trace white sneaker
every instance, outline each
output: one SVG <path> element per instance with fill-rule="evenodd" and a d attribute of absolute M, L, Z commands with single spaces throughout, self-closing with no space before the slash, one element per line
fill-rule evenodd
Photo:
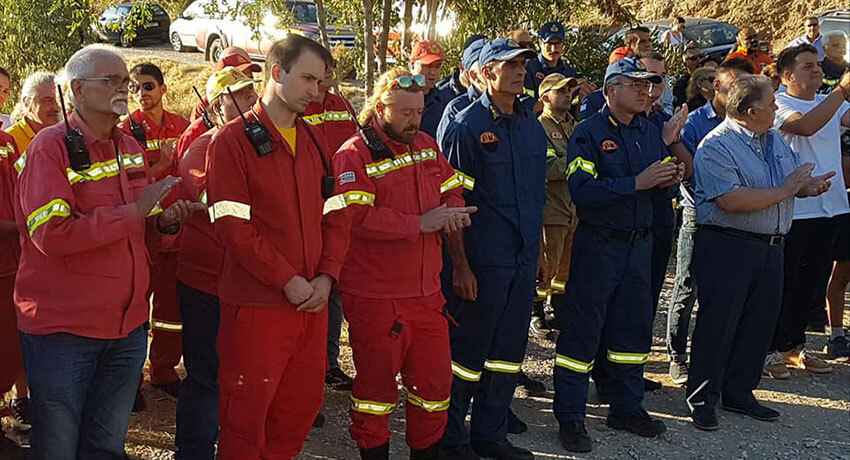
<path fill-rule="evenodd" d="M 790 372 L 787 368 L 782 354 L 777 351 L 775 351 L 768 354 L 765 359 L 765 363 L 763 369 L 763 375 L 765 375 L 777 379 L 786 379 L 790 377 Z"/>

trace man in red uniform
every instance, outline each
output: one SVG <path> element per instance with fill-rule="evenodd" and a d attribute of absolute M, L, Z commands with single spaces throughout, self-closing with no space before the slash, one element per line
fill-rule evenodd
<path fill-rule="evenodd" d="M 210 214 L 225 251 L 218 292 L 221 303 L 221 319 L 218 342 L 220 365 L 220 432 L 218 459 L 291 459 L 298 455 L 322 402 L 327 330 L 326 304 L 333 283 L 339 273 L 348 243 L 348 227 L 342 223 L 338 229 L 323 221 L 323 183 L 334 183 L 323 139 L 299 116 L 318 93 L 318 83 L 325 73 L 324 50 L 317 42 L 293 34 L 273 44 L 267 56 L 265 93 L 246 117 L 253 123 L 250 141 L 241 119 L 233 120 L 220 129 L 209 145 L 208 190 Z"/>
<path fill-rule="evenodd" d="M 179 390 L 179 378 L 174 368 L 178 365 L 182 354 L 181 337 L 182 326 L 176 289 L 176 269 L 179 246 L 175 238 L 164 239 L 157 252 L 152 254 L 151 289 L 153 296 L 153 305 L 151 317 L 152 340 L 150 346 L 150 376 L 152 385 L 161 389 L 176 398 Z M 167 90 L 161 70 L 153 64 L 143 63 L 135 66 L 130 70 L 130 90 L 141 107 L 119 126 L 131 135 L 132 123 L 144 130 L 146 143 L 146 161 L 155 180 L 159 180 L 167 176 L 178 176 L 173 151 L 177 139 L 190 123 L 180 116 L 164 109 L 162 99 Z M 176 195 L 172 194 L 166 202 L 173 201 Z"/>
<path fill-rule="evenodd" d="M 124 440 L 146 350 L 147 297 L 149 269 L 146 242 L 155 247 L 159 233 L 177 234 L 180 221 L 203 205 L 179 200 L 162 212 L 157 204 L 180 179 L 168 178 L 154 184 L 140 144 L 116 127 L 120 114 L 126 114 L 129 78 L 125 62 L 116 54 L 106 49 L 87 47 L 74 54 L 64 66 L 70 90 L 68 94 L 75 108 L 69 122 L 73 131 L 68 133 L 63 122 L 44 129 L 29 146 L 16 189 L 15 214 L 20 237 L 21 255 L 14 294 L 26 375 L 31 391 L 30 414 L 33 422 L 30 459 L 45 460 L 124 458 Z"/>
<path fill-rule="evenodd" d="M 415 79 L 408 70 L 397 68 L 382 75 L 360 119 L 372 127 L 388 148 L 393 157 L 376 160 L 360 135 L 349 139 L 335 155 L 334 165 L 339 193 L 325 204 L 329 220 L 351 221 L 351 244 L 339 283 L 357 371 L 352 393 L 350 435 L 356 440 L 363 459 L 388 459 L 390 435 L 388 420 L 398 401 L 397 374 L 401 372 L 407 391 L 407 442 L 411 450 L 411 459 L 436 459 L 447 416 L 452 379 L 448 324 L 442 313 L 445 302 L 440 285 L 442 230 L 455 230 L 470 223 L 468 214 L 476 209 L 463 207 L 462 182 L 440 152 L 435 140 L 419 130 L 424 103 L 424 78 Z"/>
<path fill-rule="evenodd" d="M 177 288 L 183 325 L 182 332 L 184 363 L 188 374 L 181 384 L 177 407 L 176 459 L 213 460 L 215 456 L 215 445 L 218 435 L 218 356 L 216 352 L 216 342 L 219 325 L 220 308 L 217 284 L 224 257 L 224 251 L 208 215 L 197 214 L 185 222 L 177 268 Z M 226 67 L 211 74 L 206 87 L 206 94 L 210 104 L 210 115 L 217 125 L 193 142 L 179 164 L 179 173 L 183 181 L 181 190 L 186 198 L 206 203 L 206 171 L 208 146 L 213 136 L 226 122 L 237 118 L 241 111 L 251 107 L 256 103 L 257 95 L 253 87 L 253 80 L 234 67 Z M 228 89 L 233 93 L 233 98 L 228 95 Z"/>

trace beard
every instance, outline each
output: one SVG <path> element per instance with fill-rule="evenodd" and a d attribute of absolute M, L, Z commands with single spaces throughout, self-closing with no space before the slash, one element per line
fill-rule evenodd
<path fill-rule="evenodd" d="M 419 133 L 419 124 L 410 124 L 400 131 L 396 130 L 393 126 L 381 120 L 381 126 L 388 137 L 398 142 L 405 144 L 411 144 Z"/>
<path fill-rule="evenodd" d="M 128 113 L 128 102 L 126 98 L 115 98 L 110 103 L 110 108 L 113 113 L 117 115 L 123 115 Z"/>

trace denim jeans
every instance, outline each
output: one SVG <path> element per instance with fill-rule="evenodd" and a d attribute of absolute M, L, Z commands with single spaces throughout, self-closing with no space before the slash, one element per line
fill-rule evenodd
<path fill-rule="evenodd" d="M 696 299 L 696 291 L 697 287 L 693 277 L 691 265 L 694 245 L 694 235 L 696 231 L 696 212 L 694 207 L 682 207 L 682 223 L 679 233 L 675 282 L 669 306 L 666 341 L 669 360 L 681 363 L 687 362 L 687 341 L 691 316 Z"/>
<path fill-rule="evenodd" d="M 29 460 L 84 460 L 125 459 L 124 443 L 140 375 L 147 351 L 147 331 L 141 326 L 122 339 L 93 339 L 65 333 L 38 335 L 20 333 L 26 375 L 30 391 L 30 412 L 33 428 L 30 436 L 31 450 Z"/>
<path fill-rule="evenodd" d="M 327 351 L 328 369 L 340 368 L 339 362 L 341 329 L 343 320 L 343 312 L 341 300 L 341 296 L 338 289 L 334 288 L 331 292 L 328 304 L 328 330 Z"/>
<path fill-rule="evenodd" d="M 183 326 L 182 333 L 183 355 L 187 376 L 181 383 L 177 407 L 176 419 L 177 429 L 175 444 L 177 448 L 176 459 L 211 460 L 215 459 L 215 445 L 218 438 L 219 428 L 218 422 L 219 390 L 218 382 L 219 360 L 216 348 L 220 319 L 220 305 L 218 296 L 192 288 L 178 281 L 177 289 Z"/>

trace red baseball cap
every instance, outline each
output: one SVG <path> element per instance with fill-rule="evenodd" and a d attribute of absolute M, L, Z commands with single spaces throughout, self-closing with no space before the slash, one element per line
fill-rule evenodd
<path fill-rule="evenodd" d="M 254 63 L 249 59 L 244 56 L 237 53 L 232 53 L 222 57 L 214 66 L 214 71 L 220 70 L 226 67 L 235 67 L 250 77 L 253 73 L 262 71 L 262 67 L 258 64 Z"/>
<path fill-rule="evenodd" d="M 445 61 L 446 59 L 445 55 L 441 47 L 436 42 L 428 40 L 423 40 L 416 43 L 412 51 L 411 58 L 412 61 L 421 61 L 423 64 L 428 65 L 438 62 Z"/>

